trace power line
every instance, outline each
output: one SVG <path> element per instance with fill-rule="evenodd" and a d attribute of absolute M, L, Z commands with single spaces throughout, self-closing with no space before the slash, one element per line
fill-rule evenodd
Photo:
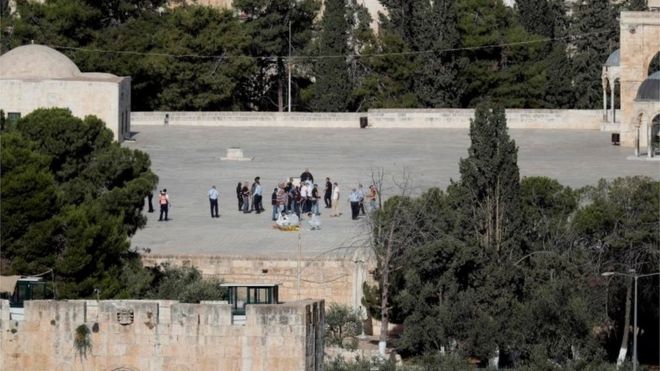
<path fill-rule="evenodd" d="M 464 51 L 470 51 L 506 47 L 511 47 L 582 38 L 588 36 L 603 34 L 610 31 L 599 31 L 575 35 L 569 35 L 561 37 L 535 39 L 515 42 L 456 48 L 434 49 L 419 51 L 395 52 L 381 53 L 359 54 L 309 55 L 285 56 L 277 55 L 261 56 L 239 55 L 230 55 L 226 54 L 216 55 L 188 54 L 178 54 L 151 52 L 142 52 L 126 50 L 114 50 L 91 48 L 56 45 L 47 45 L 52 48 L 63 50 L 70 50 L 93 53 L 120 54 L 129 55 L 154 56 L 172 58 L 184 58 L 215 59 L 220 60 L 234 58 L 238 58 L 258 60 L 274 60 L 281 59 L 285 60 L 289 59 L 308 60 L 338 58 L 360 58 L 415 55 L 436 54 Z"/>

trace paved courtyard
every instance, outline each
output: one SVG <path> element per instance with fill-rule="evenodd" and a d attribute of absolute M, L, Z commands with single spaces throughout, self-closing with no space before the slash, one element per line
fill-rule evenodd
<path fill-rule="evenodd" d="M 368 237 L 364 221 L 351 221 L 347 198 L 350 188 L 359 184 L 370 185 L 372 169 L 383 168 L 386 175 L 384 196 L 397 192 L 391 178 L 401 179 L 404 170 L 409 174 L 417 192 L 436 186 L 444 189 L 452 179 L 458 179 L 458 160 L 467 156 L 468 131 L 457 129 L 333 129 L 133 126 L 136 141 L 123 143 L 125 147 L 144 150 L 151 156 L 153 171 L 160 177 L 159 188 L 167 188 L 172 202 L 169 222 L 158 222 L 158 213 L 148 214 L 148 225 L 133 237 L 133 246 L 150 249 L 152 254 L 231 255 L 296 257 L 300 238 L 303 254 L 307 256 L 342 255 L 352 247 L 363 245 Z M 645 175 L 660 179 L 660 162 L 627 161 L 632 149 L 609 145 L 609 134 L 597 131 L 510 130 L 519 148 L 519 165 L 522 176 L 548 176 L 574 188 L 596 183 L 598 179 L 632 175 Z M 339 183 L 342 192 L 341 207 L 344 215 L 339 218 L 328 218 L 328 209 L 321 209 L 322 230 L 310 231 L 308 226 L 300 233 L 279 231 L 272 228 L 270 198 L 274 185 L 288 177 L 298 177 L 305 167 L 309 168 L 321 190 L 326 176 Z M 263 187 L 266 212 L 259 215 L 238 213 L 235 189 L 238 181 L 251 180 L 260 175 Z M 220 218 L 210 218 L 207 190 L 215 184 L 220 193 Z M 228 147 L 241 147 L 246 157 L 254 157 L 253 161 L 222 161 Z"/>

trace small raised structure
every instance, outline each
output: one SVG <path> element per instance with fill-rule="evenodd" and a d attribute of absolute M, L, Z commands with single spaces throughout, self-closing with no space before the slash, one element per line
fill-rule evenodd
<path fill-rule="evenodd" d="M 222 162 L 223 161 L 251 161 L 254 159 L 249 157 L 244 157 L 243 151 L 241 148 L 237 147 L 229 147 L 231 148 L 227 148 L 227 152 L 226 157 L 221 157 Z"/>
<path fill-rule="evenodd" d="M 94 115 L 100 118 L 114 134 L 114 139 L 120 142 L 130 135 L 130 122 L 131 82 L 130 77 L 120 77 L 106 73 L 83 73 L 68 57 L 56 50 L 46 46 L 33 44 L 17 47 L 0 56 L 0 109 L 4 110 L 11 120 L 24 116 L 39 108 L 49 108 L 56 107 L 69 109 L 73 115 L 82 118 L 88 115 Z"/>
<path fill-rule="evenodd" d="M 247 305 L 246 310 L 246 321 L 244 326 L 231 325 L 231 305 L 214 303 L 186 304 L 170 301 L 87 301 L 83 300 L 63 301 L 29 301 L 25 303 L 25 319 L 21 321 L 10 320 L 8 300 L 0 300 L 0 368 L 10 370 L 186 370 L 194 371 L 217 370 L 321 370 L 323 366 L 323 354 L 324 300 L 308 300 L 276 305 Z M 74 346 L 75 339 L 86 332 L 77 330 L 83 325 L 89 330 L 85 340 L 89 340 L 91 347 L 84 352 Z"/>

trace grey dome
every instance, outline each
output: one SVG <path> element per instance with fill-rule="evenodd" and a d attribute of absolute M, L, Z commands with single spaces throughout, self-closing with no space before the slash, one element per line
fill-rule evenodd
<path fill-rule="evenodd" d="M 660 71 L 657 71 L 652 74 L 645 80 L 642 83 L 638 89 L 635 101 L 651 101 L 660 102 Z"/>
<path fill-rule="evenodd" d="M 605 63 L 605 66 L 619 66 L 620 64 L 620 48 L 616 50 L 610 54 Z"/>

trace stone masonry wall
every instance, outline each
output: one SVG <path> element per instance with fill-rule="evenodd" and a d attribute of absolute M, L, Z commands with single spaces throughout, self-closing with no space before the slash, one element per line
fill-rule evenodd
<path fill-rule="evenodd" d="M 270 112 L 132 112 L 131 121 L 132 125 L 164 125 L 165 115 L 169 115 L 168 125 L 211 126 L 220 126 L 287 127 L 325 128 L 329 127 L 346 128 L 359 128 L 360 117 L 366 117 L 370 127 L 377 128 L 468 128 L 470 121 L 474 116 L 474 109 L 375 109 L 360 113 L 306 113 L 298 112 L 292 113 Z M 524 129 L 588 129 L 599 130 L 602 124 L 602 110 L 562 110 L 540 109 L 507 109 L 508 127 Z"/>
<path fill-rule="evenodd" d="M 25 318 L 22 322 L 9 319 L 8 301 L 2 300 L 0 304 L 0 368 L 4 370 L 175 370 L 179 371 L 230 370 L 322 370 L 323 359 L 324 302 L 310 300 L 278 305 L 247 305 L 245 325 L 232 325 L 231 310 L 229 304 L 185 304 L 169 301 L 27 301 L 25 307 Z M 90 330 L 91 347 L 85 355 L 74 347 L 77 327 L 84 325 Z"/>
<path fill-rule="evenodd" d="M 620 27 L 620 68 L 621 72 L 620 83 L 620 97 L 622 113 L 621 135 L 622 145 L 633 146 L 636 134 L 635 123 L 638 123 L 638 116 L 640 112 L 636 110 L 634 100 L 640 85 L 648 76 L 648 68 L 655 55 L 660 52 L 660 12 L 621 12 Z M 640 131 L 640 143 L 643 148 L 647 142 L 647 127 L 642 127 Z M 649 120 L 653 117 L 644 119 Z"/>
<path fill-rule="evenodd" d="M 222 278 L 226 283 L 279 283 L 279 300 L 285 302 L 308 298 L 322 298 L 327 302 L 332 303 L 347 304 L 357 308 L 361 305 L 362 291 L 362 283 L 371 279 L 368 271 L 373 268 L 370 260 L 356 257 L 319 259 L 303 258 L 300 264 L 301 275 L 300 284 L 300 296 L 298 292 L 298 261 L 294 259 L 275 258 L 269 257 L 223 256 L 171 255 L 143 255 L 143 265 L 151 266 L 163 263 L 169 263 L 176 266 L 193 266 L 199 269 L 204 275 Z"/>

